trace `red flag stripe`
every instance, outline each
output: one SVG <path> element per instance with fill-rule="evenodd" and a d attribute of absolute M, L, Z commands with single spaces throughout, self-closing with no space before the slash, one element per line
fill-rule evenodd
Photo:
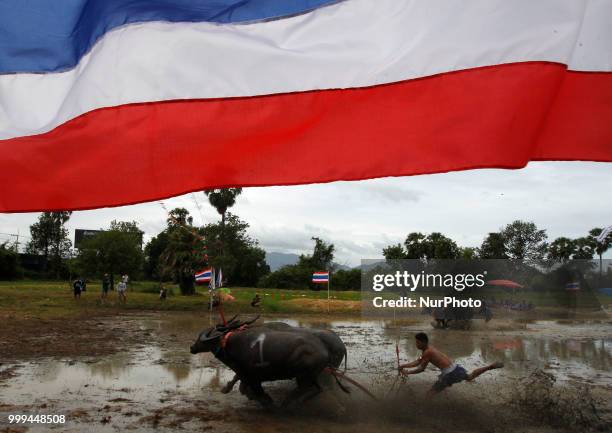
<path fill-rule="evenodd" d="M 95 110 L 64 124 L 49 133 L 0 141 L 0 183 L 5 186 L 0 198 L 0 211 L 10 212 L 90 208 L 138 203 L 213 187 L 299 184 L 442 172 L 486 167 L 518 168 L 534 160 L 577 160 L 612 161 L 612 73 L 569 72 L 563 64 L 528 62 L 479 68 L 367 88 L 318 91 L 232 99 L 188 100 L 128 105 Z"/>

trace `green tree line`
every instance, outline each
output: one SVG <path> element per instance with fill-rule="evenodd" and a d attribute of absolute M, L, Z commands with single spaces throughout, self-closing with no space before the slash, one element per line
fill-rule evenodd
<path fill-rule="evenodd" d="M 359 290 L 361 281 L 360 268 L 341 269 L 334 263 L 335 245 L 321 238 L 313 237 L 312 253 L 300 255 L 296 264 L 284 266 L 272 273 L 266 261 L 265 252 L 249 233 L 249 224 L 229 211 L 240 194 L 241 188 L 212 190 L 204 192 L 210 203 L 218 212 L 222 219 L 197 226 L 185 207 L 169 210 L 165 227 L 142 246 L 143 233 L 136 221 L 113 221 L 94 236 L 85 240 L 77 249 L 73 249 L 66 226 L 71 216 L 70 212 L 44 212 L 30 228 L 30 239 L 26 249 L 27 254 L 38 256 L 42 261 L 41 277 L 58 279 L 76 277 L 96 279 L 107 273 L 113 277 L 127 273 L 133 279 L 141 279 L 176 282 L 184 295 L 194 294 L 195 290 L 194 274 L 209 265 L 222 270 L 227 284 L 234 286 L 320 290 L 326 285 L 311 283 L 312 272 L 329 270 L 332 274 L 332 288 L 336 290 Z M 576 238 L 561 237 L 549 241 L 546 231 L 537 227 L 535 223 L 517 220 L 485 236 L 479 247 L 466 247 L 440 232 L 425 233 L 409 232 L 403 241 L 383 247 L 382 254 L 386 260 L 405 259 L 515 259 L 530 263 L 548 260 L 566 262 L 573 259 L 599 259 L 612 244 L 612 234 L 602 244 L 595 241 L 603 228 L 594 228 L 583 236 Z M 12 279 L 25 276 L 15 247 L 5 243 L 0 246 L 0 279 Z"/>

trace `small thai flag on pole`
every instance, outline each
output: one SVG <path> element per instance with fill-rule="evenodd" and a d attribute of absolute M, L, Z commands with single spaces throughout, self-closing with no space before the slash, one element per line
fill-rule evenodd
<path fill-rule="evenodd" d="M 329 281 L 329 272 L 314 272 L 312 276 L 312 282 L 315 283 L 328 283 Z"/>
<path fill-rule="evenodd" d="M 322 283 L 327 283 L 328 312 L 329 314 L 330 308 L 330 274 L 327 270 L 322 272 L 314 272 L 312 276 L 312 282 L 317 284 Z"/>
<path fill-rule="evenodd" d="M 211 281 L 212 277 L 212 268 L 208 268 L 201 271 L 195 274 L 194 276 L 197 283 L 202 283 Z"/>

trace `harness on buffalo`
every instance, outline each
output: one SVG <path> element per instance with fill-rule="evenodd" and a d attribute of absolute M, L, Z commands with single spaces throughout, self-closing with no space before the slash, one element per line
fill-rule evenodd
<path fill-rule="evenodd" d="M 234 330 L 229 331 L 224 334 L 221 338 L 220 343 L 220 347 L 224 350 L 230 337 L 232 335 L 241 331 L 248 329 L 248 324 L 244 324 Z"/>

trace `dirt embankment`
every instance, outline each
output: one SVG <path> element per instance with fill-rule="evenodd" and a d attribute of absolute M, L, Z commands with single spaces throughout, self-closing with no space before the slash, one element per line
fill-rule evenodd
<path fill-rule="evenodd" d="M 314 312 L 318 313 L 330 311 L 331 312 L 342 312 L 355 313 L 357 314 L 361 312 L 361 301 L 339 300 L 313 299 L 293 299 L 282 302 L 285 304 L 305 312 Z"/>

